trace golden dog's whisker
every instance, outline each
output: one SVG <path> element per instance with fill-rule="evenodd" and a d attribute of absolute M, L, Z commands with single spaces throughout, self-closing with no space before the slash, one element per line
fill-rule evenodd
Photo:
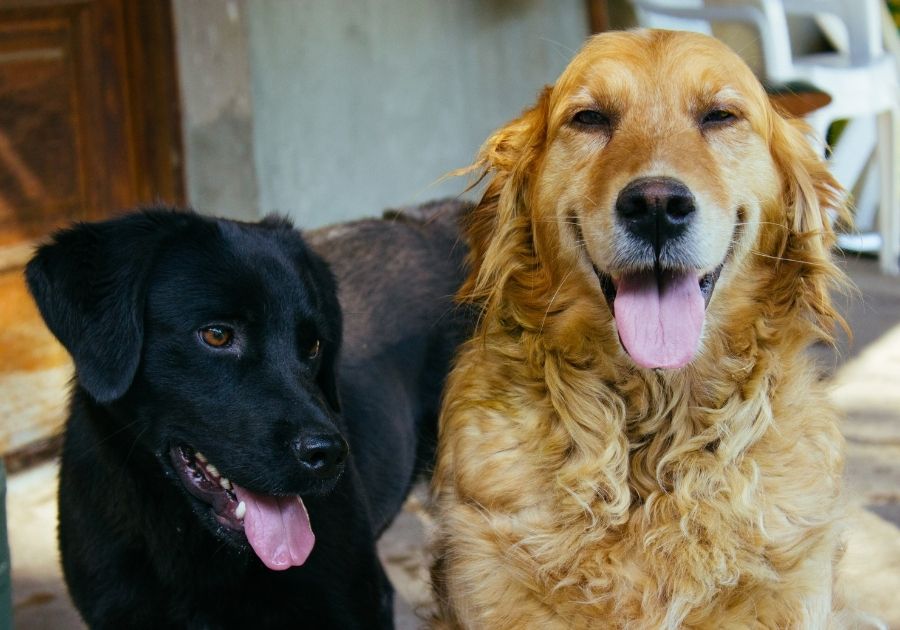
<path fill-rule="evenodd" d="M 551 44 L 556 52 L 559 54 L 563 62 L 568 62 L 572 55 L 576 54 L 577 51 L 557 41 L 544 37 L 540 37 L 538 40 Z"/>
<path fill-rule="evenodd" d="M 755 225 L 766 226 L 773 226 L 786 231 L 790 231 L 789 230 L 788 226 L 779 223 L 767 221 L 763 221 L 753 222 L 744 221 L 742 222 L 735 222 L 734 226 L 751 226 Z"/>
<path fill-rule="evenodd" d="M 535 220 L 537 223 L 560 224 L 574 225 L 578 225 L 581 223 L 578 221 L 565 218 L 558 218 L 552 217 L 550 218 L 543 218 Z"/>
<path fill-rule="evenodd" d="M 821 268 L 829 268 L 833 265 L 830 263 L 823 263 L 811 260 L 802 260 L 790 258 L 782 256 L 775 256 L 751 249 L 748 249 L 749 253 L 758 256 L 782 262 L 788 262 Z"/>
<path fill-rule="evenodd" d="M 566 274 L 562 280 L 557 287 L 555 292 L 549 301 L 539 328 L 540 332 L 543 333 L 544 326 L 545 324 L 553 303 L 554 302 L 563 286 L 570 276 L 574 270 L 572 267 Z"/>

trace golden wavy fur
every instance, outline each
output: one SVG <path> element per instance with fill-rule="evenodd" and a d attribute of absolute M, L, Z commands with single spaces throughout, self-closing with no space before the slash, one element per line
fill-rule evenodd
<path fill-rule="evenodd" d="M 817 340 L 830 340 L 837 316 L 828 293 L 843 277 L 828 255 L 833 239 L 828 212 L 843 216 L 842 192 L 808 142 L 806 127 L 775 112 L 758 82 L 737 55 L 707 36 L 662 31 L 601 34 L 589 40 L 555 84 L 542 91 L 536 105 L 489 137 L 475 165 L 488 183 L 469 226 L 471 274 L 459 297 L 482 308 L 478 334 L 463 347 L 445 392 L 434 492 L 438 526 L 433 574 L 441 626 L 478 629 L 529 628 L 814 628 L 843 627 L 832 579 L 840 545 L 837 525 L 843 445 L 835 414 L 805 350 Z M 599 277 L 615 271 L 615 199 L 630 180 L 656 174 L 683 181 L 697 199 L 695 241 L 699 275 L 723 265 L 707 308 L 699 350 L 686 368 L 640 369 L 623 349 Z M 600 118 L 577 117 L 583 110 L 601 113 Z"/>

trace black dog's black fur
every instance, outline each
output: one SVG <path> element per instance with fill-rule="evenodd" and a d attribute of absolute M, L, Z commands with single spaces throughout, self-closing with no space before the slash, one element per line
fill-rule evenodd
<path fill-rule="evenodd" d="M 286 220 L 247 224 L 158 209 L 62 231 L 38 251 L 26 271 L 29 287 L 49 327 L 72 354 L 77 368 L 60 468 L 59 533 L 64 572 L 73 601 L 93 628 L 392 628 L 392 590 L 376 555 L 375 541 L 398 511 L 416 474 L 430 462 L 441 388 L 455 347 L 469 329 L 469 319 L 452 308 L 452 297 L 461 282 L 464 252 L 455 223 L 466 207 L 450 201 L 381 220 L 361 221 L 308 234 L 312 250 Z M 216 517 L 209 503 L 188 492 L 179 475 L 178 456 L 190 458 L 199 450 L 236 484 L 267 495 L 301 495 L 317 540 L 306 564 L 283 571 L 268 570 L 250 549 L 245 536 Z M 223 347 L 210 346 L 201 329 L 233 334 Z M 350 457 L 343 463 L 343 439 L 349 443 Z"/>

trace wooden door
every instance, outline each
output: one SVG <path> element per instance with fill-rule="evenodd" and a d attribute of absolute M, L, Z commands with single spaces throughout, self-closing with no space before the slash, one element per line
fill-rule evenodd
<path fill-rule="evenodd" d="M 21 271 L 35 244 L 55 228 L 77 220 L 99 219 L 142 203 L 183 201 L 180 131 L 170 2 L 158 0 L 0 0 L 0 454 L 54 434 L 61 420 L 66 383 L 72 372 L 65 353 L 44 327 L 24 287 Z"/>

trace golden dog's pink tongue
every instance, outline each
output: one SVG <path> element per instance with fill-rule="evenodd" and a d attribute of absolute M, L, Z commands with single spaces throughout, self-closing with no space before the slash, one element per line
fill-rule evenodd
<path fill-rule="evenodd" d="M 616 285 L 616 296 L 614 302 L 614 314 L 620 338 L 626 350 L 637 365 L 647 368 L 680 368 L 687 364 L 695 354 L 703 324 L 705 309 L 704 301 L 696 273 L 664 271 L 658 274 L 650 271 L 626 275 L 620 278 Z"/>
<path fill-rule="evenodd" d="M 252 548 L 267 568 L 274 570 L 282 570 L 303 564 L 311 553 L 315 540 L 305 506 L 299 496 L 277 497 L 257 494 L 234 484 L 234 491 L 238 499 L 246 504 L 246 512 L 243 520 L 245 534 Z"/>

